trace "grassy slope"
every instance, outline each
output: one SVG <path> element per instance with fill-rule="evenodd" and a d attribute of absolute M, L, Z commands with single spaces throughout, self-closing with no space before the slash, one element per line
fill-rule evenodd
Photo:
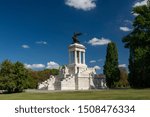
<path fill-rule="evenodd" d="M 109 90 L 91 91 L 79 91 L 59 92 L 41 93 L 25 93 L 7 94 L 0 94 L 0 99 L 3 100 L 141 100 L 139 99 L 146 100 L 150 99 L 150 89 L 144 89 L 138 90 L 132 89 L 128 89 L 126 90 Z"/>

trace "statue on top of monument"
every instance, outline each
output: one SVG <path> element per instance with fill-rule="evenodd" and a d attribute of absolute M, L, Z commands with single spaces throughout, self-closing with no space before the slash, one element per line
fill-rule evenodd
<path fill-rule="evenodd" d="M 75 32 L 72 38 L 73 39 L 73 43 L 79 43 L 80 45 L 80 41 L 78 40 L 78 36 L 82 35 L 83 34 L 79 32 Z"/>

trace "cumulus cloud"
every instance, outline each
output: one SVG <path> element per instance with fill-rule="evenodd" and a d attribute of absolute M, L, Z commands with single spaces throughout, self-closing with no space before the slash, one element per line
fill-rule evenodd
<path fill-rule="evenodd" d="M 106 45 L 111 42 L 109 39 L 106 39 L 102 37 L 101 39 L 95 38 L 94 38 L 90 40 L 89 40 L 88 44 L 91 44 L 93 46 L 102 45 Z"/>
<path fill-rule="evenodd" d="M 118 67 L 127 67 L 127 65 L 125 64 L 122 64 L 118 65 Z"/>
<path fill-rule="evenodd" d="M 27 49 L 31 48 L 28 46 L 30 45 L 22 45 L 22 48 Z"/>
<path fill-rule="evenodd" d="M 59 69 L 59 64 L 53 61 L 51 61 L 46 64 L 48 65 L 40 64 L 24 64 L 25 68 L 30 69 L 37 70 L 50 69 Z"/>
<path fill-rule="evenodd" d="M 94 67 L 96 70 L 100 70 L 102 68 L 98 66 L 94 66 Z"/>
<path fill-rule="evenodd" d="M 71 7 L 82 10 L 87 11 L 94 9 L 96 6 L 96 2 L 95 4 L 96 0 L 65 0 L 65 4 Z"/>
<path fill-rule="evenodd" d="M 90 63 L 96 63 L 96 60 L 91 60 Z"/>
<path fill-rule="evenodd" d="M 148 0 L 144 0 L 140 2 L 136 2 L 133 6 L 134 7 L 140 6 L 147 5 Z"/>
<path fill-rule="evenodd" d="M 132 31 L 133 30 L 127 27 L 120 27 L 120 30 L 126 32 Z"/>
<path fill-rule="evenodd" d="M 50 69 L 59 69 L 59 64 L 53 61 L 51 61 L 47 63 L 47 67 L 45 68 Z"/>
<path fill-rule="evenodd" d="M 37 41 L 36 44 L 41 44 L 46 45 L 48 43 L 45 41 Z"/>
<path fill-rule="evenodd" d="M 44 69 L 45 67 L 45 65 L 41 64 L 24 64 L 25 66 L 25 68 L 30 69 L 34 69 L 35 70 L 40 69 Z"/>

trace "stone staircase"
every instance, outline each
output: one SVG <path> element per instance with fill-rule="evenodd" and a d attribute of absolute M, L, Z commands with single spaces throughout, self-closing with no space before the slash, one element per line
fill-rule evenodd
<path fill-rule="evenodd" d="M 75 90 L 75 76 L 71 75 L 66 75 L 66 79 L 65 77 L 61 82 L 61 90 Z"/>

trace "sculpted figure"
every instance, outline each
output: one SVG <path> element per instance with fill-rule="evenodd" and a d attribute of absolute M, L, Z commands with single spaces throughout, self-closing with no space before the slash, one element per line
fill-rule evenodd
<path fill-rule="evenodd" d="M 73 39 L 73 43 L 80 43 L 79 39 L 78 41 L 78 36 L 79 36 L 83 34 L 79 32 L 75 32 L 72 38 Z"/>

